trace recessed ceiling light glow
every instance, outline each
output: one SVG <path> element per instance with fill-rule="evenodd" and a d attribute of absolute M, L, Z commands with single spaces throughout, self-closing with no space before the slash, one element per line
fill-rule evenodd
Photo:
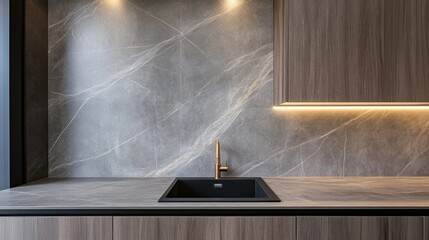
<path fill-rule="evenodd" d="M 121 8 L 123 3 L 123 0 L 104 0 L 104 1 L 109 7 L 117 9 L 117 8 Z"/>
<path fill-rule="evenodd" d="M 224 4 L 228 9 L 232 9 L 240 5 L 242 0 L 225 0 L 224 3 Z"/>

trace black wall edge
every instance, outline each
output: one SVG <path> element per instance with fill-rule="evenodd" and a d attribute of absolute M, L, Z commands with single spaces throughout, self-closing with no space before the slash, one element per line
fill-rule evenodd
<path fill-rule="evenodd" d="M 8 88 L 9 98 L 3 98 L 8 107 L 1 108 L 1 112 L 8 111 L 9 117 L 1 115 L 4 131 L 9 131 L 9 137 L 3 134 L 5 140 L 0 140 L 1 148 L 9 149 L 7 154 L 1 153 L 0 172 L 4 179 L 0 183 L 0 189 L 15 187 L 29 182 L 48 177 L 48 140 L 47 136 L 48 108 L 47 90 L 48 72 L 48 7 L 47 0 L 0 0 L 3 6 L 9 5 L 9 11 L 2 10 L 8 18 L 9 23 L 0 22 L 9 29 L 3 27 L 1 36 L 8 39 L 9 45 L 4 48 L 10 52 L 2 51 L 1 55 L 8 60 L 8 68 L 6 62 L 1 66 L 8 70 L 9 77 L 2 78 Z"/>
<path fill-rule="evenodd" d="M 25 180 L 29 182 L 48 177 L 48 4 L 47 0 L 26 0 L 24 8 L 24 77 L 24 120 L 25 162 Z"/>
<path fill-rule="evenodd" d="M 10 151 L 9 170 L 10 178 L 9 187 L 13 187 L 21 185 L 26 182 L 25 175 L 25 137 L 24 126 L 25 122 L 24 99 L 25 94 L 24 71 L 25 64 L 24 51 L 25 36 L 24 31 L 24 23 L 25 19 L 24 8 L 24 0 L 9 0 L 10 7 L 9 16 L 9 37 L 10 41 L 9 50 L 9 75 L 9 89 L 10 127 Z"/>
<path fill-rule="evenodd" d="M 9 11 L 9 0 L 0 0 L 0 71 L 0 141 L 0 190 L 7 188 L 9 185 L 9 80 Z"/>

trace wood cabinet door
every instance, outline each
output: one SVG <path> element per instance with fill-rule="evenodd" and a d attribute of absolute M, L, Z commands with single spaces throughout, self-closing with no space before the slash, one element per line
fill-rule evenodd
<path fill-rule="evenodd" d="M 287 7 L 282 11 L 288 11 L 281 16 L 288 18 L 287 32 L 284 38 L 288 38 L 287 57 L 288 66 L 274 66 L 276 75 L 276 81 L 283 81 L 284 95 L 277 101 L 286 102 L 334 103 L 339 102 L 380 102 L 384 100 L 382 91 L 384 26 L 384 0 L 279 0 L 286 2 Z"/>
<path fill-rule="evenodd" d="M 368 240 L 424 240 L 423 217 L 314 217 L 311 216 L 307 217 L 297 217 L 297 240 L 339 240 L 343 239 L 354 240 L 359 240 L 363 239 Z"/>
<path fill-rule="evenodd" d="M 0 217 L 0 240 L 80 240 L 112 240 L 112 217 Z"/>
<path fill-rule="evenodd" d="M 165 240 L 220 240 L 220 219 L 217 217 L 113 217 L 113 224 L 114 240 L 144 240 L 148 239 Z"/>
<path fill-rule="evenodd" d="M 289 38 L 288 45 L 288 74 L 286 78 L 288 102 L 344 102 L 348 101 L 347 88 L 347 80 L 348 56 L 347 52 L 348 44 L 348 32 L 349 26 L 347 10 L 349 2 L 354 1 L 340 0 L 288 0 L 288 13 L 289 19 L 288 34 Z"/>
<path fill-rule="evenodd" d="M 398 102 L 428 102 L 429 80 L 429 39 L 428 35 L 429 31 L 429 0 L 392 0 L 384 2 L 384 35 L 383 76 L 382 80 L 383 92 L 383 99 L 387 101 Z"/>
<path fill-rule="evenodd" d="M 296 218 L 294 217 L 222 217 L 221 220 L 221 240 L 260 240 L 262 239 L 267 240 L 295 240 L 296 238 L 295 226 Z"/>
<path fill-rule="evenodd" d="M 330 104 L 341 103 L 400 103 L 404 102 L 418 104 L 429 102 L 429 14 L 429 0 L 423 0 L 294 0 L 275 0 L 274 60 L 274 104 L 287 103 L 326 103 Z"/>
<path fill-rule="evenodd" d="M 425 217 L 424 220 L 424 234 L 425 232 L 424 238 L 425 240 L 429 240 L 429 217 Z"/>

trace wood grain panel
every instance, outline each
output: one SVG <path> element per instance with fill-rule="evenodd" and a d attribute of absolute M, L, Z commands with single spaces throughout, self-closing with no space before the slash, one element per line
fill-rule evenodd
<path fill-rule="evenodd" d="M 316 239 L 325 240 L 348 239 L 352 240 L 355 239 L 377 240 L 381 239 L 396 240 L 423 240 L 423 217 L 298 217 L 297 222 L 297 240 L 307 240 Z"/>
<path fill-rule="evenodd" d="M 296 239 L 295 226 L 295 217 L 226 217 L 221 219 L 221 226 L 222 240 L 258 240 L 262 239 L 267 240 L 292 240 Z"/>
<path fill-rule="evenodd" d="M 290 0 L 286 2 L 276 0 L 275 19 L 274 69 L 275 77 L 274 92 L 276 105 L 283 102 L 312 103 L 318 102 L 329 103 L 341 102 L 368 103 L 386 102 L 390 103 L 415 102 L 420 103 L 429 101 L 429 0 Z M 289 26 L 283 26 L 287 22 Z"/>
<path fill-rule="evenodd" d="M 389 230 L 389 219 L 386 217 L 363 217 L 361 221 L 361 235 L 362 239 L 366 239 L 370 240 L 375 239 L 384 239 L 388 240 L 390 235 Z"/>
<path fill-rule="evenodd" d="M 381 82 L 383 71 L 383 57 L 384 25 L 384 0 L 353 0 L 348 2 L 349 19 L 346 19 L 349 30 L 347 41 L 349 46 L 346 53 L 348 58 L 347 67 L 348 76 L 346 80 L 347 82 L 347 95 L 345 99 L 350 102 L 377 102 L 381 100 L 382 94 L 382 89 Z"/>
<path fill-rule="evenodd" d="M 418 85 L 417 89 L 414 90 L 416 95 L 415 100 L 419 102 L 424 102 L 428 101 L 429 97 L 429 0 L 416 0 L 417 4 L 416 5 L 417 12 L 416 16 L 417 40 L 416 42 L 417 46 L 417 57 L 416 64 L 417 72 L 416 74 Z"/>
<path fill-rule="evenodd" d="M 407 239 L 408 240 L 419 240 L 424 239 L 424 221 L 423 217 L 389 217 L 389 227 L 390 239 L 393 240 Z"/>
<path fill-rule="evenodd" d="M 345 79 L 348 77 L 347 68 L 347 50 L 348 26 L 347 22 L 348 14 L 348 0 L 290 0 L 289 7 L 289 51 L 287 91 L 288 100 L 292 102 L 318 102 L 347 101 L 347 88 Z"/>
<path fill-rule="evenodd" d="M 384 47 L 384 70 L 382 82 L 383 90 L 383 100 L 388 101 L 415 101 L 416 99 L 413 93 L 413 89 L 417 89 L 418 85 L 416 79 L 416 0 L 391 0 L 386 2 L 385 7 L 385 27 L 384 32 L 385 36 Z"/>
<path fill-rule="evenodd" d="M 59 240 L 107 240 L 112 239 L 112 217 L 0 217 L 0 240 Z"/>
<path fill-rule="evenodd" d="M 424 238 L 425 240 L 429 240 L 429 217 L 425 216 L 427 217 L 424 217 Z"/>
<path fill-rule="evenodd" d="M 284 79 L 287 79 L 288 71 L 288 51 L 289 41 L 288 37 L 289 15 L 288 11 L 289 7 L 289 0 L 274 0 L 274 50 L 274 68 L 273 66 L 274 74 L 274 104 L 277 105 L 284 102 L 288 99 L 287 89 L 287 85 Z"/>
<path fill-rule="evenodd" d="M 114 235 L 113 239 L 118 240 L 144 240 L 148 239 L 167 240 L 175 239 L 180 240 L 220 240 L 220 220 L 216 217 L 114 217 L 113 220 Z"/>
<path fill-rule="evenodd" d="M 358 217 L 297 217 L 297 240 L 334 240 L 340 239 L 357 240 L 361 240 L 361 219 Z"/>
<path fill-rule="evenodd" d="M 420 240 L 424 239 L 423 226 L 423 217 L 363 217 L 362 220 L 362 239 L 377 240 L 377 239 L 402 240 L 404 239 L 409 240 Z"/>

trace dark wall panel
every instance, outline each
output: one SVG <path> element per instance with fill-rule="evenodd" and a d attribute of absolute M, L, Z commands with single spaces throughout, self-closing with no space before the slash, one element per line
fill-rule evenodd
<path fill-rule="evenodd" d="M 23 90 L 24 84 L 23 76 L 24 70 L 24 52 L 23 48 L 24 34 L 24 6 L 23 1 L 19 0 L 9 1 L 10 5 L 10 27 L 9 64 L 10 62 L 9 69 L 10 73 L 9 80 L 9 86 L 10 96 L 9 101 L 10 113 L 9 124 L 10 132 L 10 162 L 10 185 L 11 187 L 20 185 L 25 183 L 25 176 L 24 172 L 25 160 L 24 154 L 25 150 L 24 144 L 25 138 L 23 129 L 24 125 L 24 94 Z"/>
<path fill-rule="evenodd" d="M 9 4 L 8 0 L 0 0 L 0 69 L 0 190 L 6 188 L 9 184 L 8 177 L 9 179 L 9 168 L 8 164 L 9 154 L 9 107 L 9 81 L 8 83 L 9 75 L 9 61 L 8 57 L 9 55 L 8 51 L 9 45 Z"/>
<path fill-rule="evenodd" d="M 42 178 L 47 177 L 47 108 L 47 15 L 47 1 L 41 0 L 17 1 L 1 0 L 1 18 L 0 22 L 1 30 L 0 54 L 1 58 L 1 94 L 0 111 L 1 115 L 0 130 L 1 135 L 0 144 L 0 172 L 1 176 L 0 188 L 9 188 Z"/>
<path fill-rule="evenodd" d="M 26 171 L 27 181 L 31 181 L 47 177 L 48 165 L 48 146 L 47 142 L 48 126 L 48 103 L 47 99 L 48 63 L 48 49 L 47 45 L 48 39 L 48 25 L 47 0 L 28 0 L 25 5 L 25 107 L 26 158 Z"/>

